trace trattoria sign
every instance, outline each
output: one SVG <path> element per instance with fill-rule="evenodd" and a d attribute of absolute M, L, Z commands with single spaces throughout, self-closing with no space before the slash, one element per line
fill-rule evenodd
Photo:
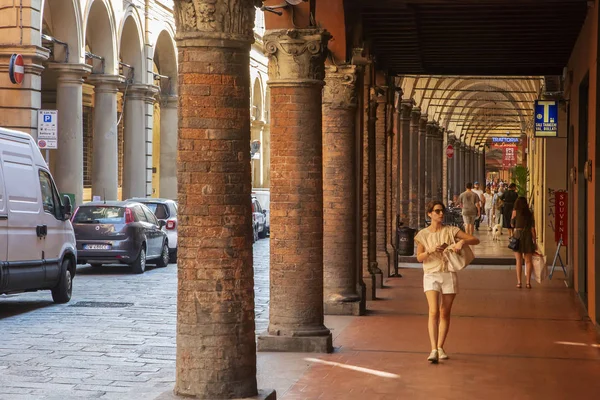
<path fill-rule="evenodd" d="M 568 224 L 568 193 L 565 191 L 556 191 L 555 194 L 555 240 L 558 244 L 562 238 L 563 246 L 566 246 L 567 242 Z"/>

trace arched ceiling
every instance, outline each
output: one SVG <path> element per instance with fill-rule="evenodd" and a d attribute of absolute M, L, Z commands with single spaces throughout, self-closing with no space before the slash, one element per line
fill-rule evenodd
<path fill-rule="evenodd" d="M 470 146 L 481 147 L 492 136 L 505 136 L 509 134 L 515 137 L 525 134 L 532 128 L 534 101 L 539 98 L 544 82 L 543 77 L 514 77 L 502 76 L 496 77 L 462 76 L 403 75 L 400 80 L 405 99 L 412 98 L 423 114 L 427 114 L 429 119 L 438 122 L 440 126 Z"/>

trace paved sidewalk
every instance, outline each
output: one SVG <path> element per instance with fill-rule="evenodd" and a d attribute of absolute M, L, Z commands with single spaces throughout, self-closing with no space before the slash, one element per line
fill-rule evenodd
<path fill-rule="evenodd" d="M 516 289 L 514 271 L 487 269 L 466 269 L 460 276 L 460 293 L 456 299 L 451 329 L 446 347 L 451 359 L 433 366 L 426 361 L 429 351 L 427 331 L 427 306 L 422 290 L 422 272 L 416 269 L 403 269 L 404 278 L 393 278 L 388 281 L 388 288 L 379 292 L 383 299 L 367 304 L 371 315 L 354 318 L 334 341 L 336 352 L 330 355 L 304 355 L 311 365 L 289 391 L 279 398 L 286 400 L 311 399 L 345 400 L 410 399 L 458 399 L 463 400 L 596 398 L 600 392 L 600 349 L 596 343 L 594 328 L 580 313 L 577 299 L 558 277 L 542 286 L 534 285 L 533 289 Z"/>

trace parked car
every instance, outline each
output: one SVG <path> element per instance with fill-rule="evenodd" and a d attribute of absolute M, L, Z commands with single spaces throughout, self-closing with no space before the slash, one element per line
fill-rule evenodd
<path fill-rule="evenodd" d="M 265 217 L 266 231 L 267 236 L 270 235 L 270 190 L 263 188 L 255 188 L 252 192 L 252 196 L 256 198 L 259 202 L 264 212 Z"/>
<path fill-rule="evenodd" d="M 114 263 L 131 265 L 134 273 L 140 274 L 145 272 L 147 262 L 165 268 L 169 262 L 169 251 L 167 235 L 162 229 L 166 224 L 158 220 L 148 207 L 140 203 L 131 201 L 110 201 L 106 202 L 92 202 L 84 204 L 77 209 L 72 219 L 77 244 L 78 258 L 78 264 L 90 263 L 93 267 Z"/>
<path fill-rule="evenodd" d="M 164 221 L 165 225 L 163 229 L 167 234 L 168 239 L 170 262 L 175 263 L 177 259 L 178 225 L 177 214 L 178 216 L 178 206 L 176 202 L 170 199 L 150 198 L 135 198 L 129 200 L 136 201 L 145 205 L 152 211 L 159 221 Z"/>
<path fill-rule="evenodd" d="M 267 234 L 266 211 L 262 208 L 260 203 L 256 197 L 252 195 L 252 204 L 253 224 L 256 234 L 259 238 L 265 238 Z"/>
<path fill-rule="evenodd" d="M 71 202 L 68 196 L 61 198 L 52 177 L 36 143 L 31 136 L 20 132 L 0 128 L 0 294 L 8 294 L 28 291 L 51 290 L 53 300 L 57 303 L 65 303 L 71 300 L 73 279 L 76 271 L 76 246 L 73 228 L 70 221 L 71 213 Z"/>

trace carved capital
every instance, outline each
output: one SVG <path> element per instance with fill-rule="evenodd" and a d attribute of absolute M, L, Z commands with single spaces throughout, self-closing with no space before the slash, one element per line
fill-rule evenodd
<path fill-rule="evenodd" d="M 253 33 L 255 13 L 255 6 L 260 6 L 261 1 L 255 0 L 180 0 L 174 2 L 174 14 L 177 30 L 178 47 L 197 46 L 236 47 L 251 44 L 255 38 Z"/>
<path fill-rule="evenodd" d="M 400 113 L 401 119 L 407 120 L 411 118 L 411 114 L 414 104 L 413 100 L 402 100 L 400 103 Z"/>
<path fill-rule="evenodd" d="M 421 108 L 417 106 L 416 106 L 412 108 L 411 115 L 411 124 L 416 125 L 418 125 L 420 121 L 421 117 Z"/>
<path fill-rule="evenodd" d="M 357 69 L 356 65 L 346 65 L 342 66 L 327 66 L 325 69 L 325 85 L 323 95 L 323 104 L 330 108 L 339 109 L 351 109 L 357 107 L 357 93 L 356 89 Z"/>
<path fill-rule="evenodd" d="M 269 58 L 269 86 L 281 85 L 316 84 L 322 85 L 325 77 L 325 69 L 324 64 L 327 54 L 327 44 L 331 36 L 325 29 L 282 29 L 267 31 L 263 38 L 265 51 Z"/>

